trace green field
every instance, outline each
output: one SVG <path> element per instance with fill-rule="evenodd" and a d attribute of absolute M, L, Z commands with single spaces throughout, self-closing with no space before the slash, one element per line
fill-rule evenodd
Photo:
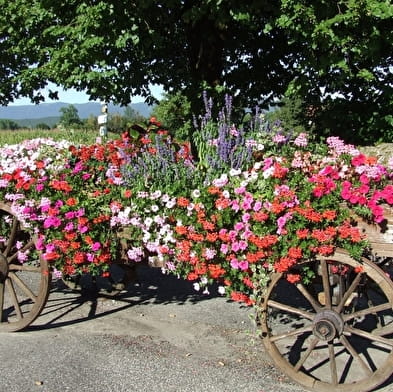
<path fill-rule="evenodd" d="M 76 144 L 94 144 L 99 136 L 98 131 L 93 131 L 84 129 L 68 130 L 41 130 L 37 129 L 31 130 L 27 129 L 25 130 L 0 130 L 0 146 L 3 146 L 7 144 L 17 144 L 27 139 L 44 138 L 51 138 L 54 140 L 66 140 L 71 141 Z M 107 138 L 115 138 L 119 135 L 113 133 L 109 133 Z"/>

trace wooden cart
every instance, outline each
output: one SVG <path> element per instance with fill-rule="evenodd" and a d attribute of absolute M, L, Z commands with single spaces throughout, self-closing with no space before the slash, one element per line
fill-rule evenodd
<path fill-rule="evenodd" d="M 386 212 L 388 223 L 383 227 L 359 223 L 372 244 L 372 252 L 360 261 L 354 260 L 344 251 L 338 249 L 333 256 L 317 258 L 296 267 L 307 272 L 310 281 L 306 283 L 290 284 L 284 274 L 277 273 L 273 274 L 261 300 L 258 317 L 263 342 L 269 354 L 279 368 L 295 381 L 313 391 L 369 391 L 385 382 L 393 373 L 393 290 L 391 258 L 393 254 L 393 212 L 390 207 Z M 28 231 L 22 227 L 7 205 L 0 202 L 0 221 L 5 218 L 13 225 L 9 238 L 0 240 L 0 305 L 1 313 L 0 332 L 21 330 L 33 322 L 45 306 L 49 293 L 51 274 L 47 262 L 38 256 L 34 244 L 34 239 Z M 20 257 L 32 257 L 34 262 L 21 263 Z"/>

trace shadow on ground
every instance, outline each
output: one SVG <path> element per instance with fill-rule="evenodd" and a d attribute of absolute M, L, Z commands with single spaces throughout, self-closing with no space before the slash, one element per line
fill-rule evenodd
<path fill-rule="evenodd" d="M 204 294 L 195 290 L 191 282 L 168 275 L 163 274 L 160 269 L 140 265 L 135 281 L 131 282 L 118 294 L 114 295 L 106 291 L 103 285 L 93 283 L 88 276 L 80 289 L 72 289 L 60 279 L 53 282 L 48 301 L 37 322 L 30 326 L 26 330 L 40 330 L 56 328 L 79 323 L 96 318 L 102 318 L 110 314 L 119 312 L 136 305 L 169 304 L 194 304 L 214 298 L 219 297 L 216 286 L 210 287 L 211 294 Z M 117 306 L 104 311 L 96 311 L 99 300 L 115 300 Z M 79 309 L 86 305 L 90 307 L 88 313 L 85 317 L 72 317 L 73 314 L 77 315 Z"/>

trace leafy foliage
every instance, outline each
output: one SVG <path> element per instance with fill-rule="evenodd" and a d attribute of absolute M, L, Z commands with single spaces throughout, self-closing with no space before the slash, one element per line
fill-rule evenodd
<path fill-rule="evenodd" d="M 279 122 L 286 131 L 292 131 L 301 132 L 305 130 L 305 124 L 307 124 L 307 111 L 304 110 L 305 105 L 303 99 L 294 97 L 292 98 L 284 97 L 282 101 L 278 105 L 273 107 L 273 110 L 266 114 L 266 119 L 271 123 Z"/>
<path fill-rule="evenodd" d="M 65 128 L 79 126 L 83 123 L 82 122 L 78 114 L 78 110 L 76 109 L 74 105 L 70 105 L 67 107 L 60 108 L 60 112 L 62 113 L 60 119 L 60 124 Z"/>
<path fill-rule="evenodd" d="M 154 108 L 152 112 L 152 116 L 156 117 L 158 121 L 164 124 L 166 129 L 170 129 L 174 136 L 176 138 L 180 140 L 186 140 L 190 133 L 192 127 L 191 114 L 191 104 L 187 98 L 181 92 L 170 94 L 166 94 Z"/>
<path fill-rule="evenodd" d="M 50 130 L 50 126 L 48 124 L 44 123 L 40 122 L 42 123 L 38 123 L 35 127 L 36 129 L 49 130 Z"/>
<path fill-rule="evenodd" d="M 142 115 L 130 106 L 127 106 L 124 111 L 124 115 L 118 114 L 120 113 L 109 114 L 108 122 L 108 126 L 109 130 L 115 133 L 122 133 L 125 129 L 129 129 L 133 124 L 138 123 L 144 123 L 146 120 Z"/>
<path fill-rule="evenodd" d="M 0 129 L 5 130 L 15 130 L 19 128 L 19 126 L 15 121 L 7 119 L 0 119 Z"/>
<path fill-rule="evenodd" d="M 304 99 L 308 109 L 312 112 L 312 120 L 319 132 L 328 135 L 341 135 L 346 141 L 359 144 L 371 143 L 378 141 L 392 141 L 393 122 L 392 117 L 393 75 L 391 71 L 393 34 L 391 27 L 393 15 L 393 6 L 391 1 L 357 0 L 327 1 L 298 1 L 286 0 L 281 2 L 282 13 L 276 20 L 276 24 L 287 31 L 291 40 L 290 45 L 297 47 L 299 41 L 303 43 L 301 53 L 296 64 L 297 74 L 288 88 L 287 96 L 293 99 L 300 98 Z"/>
<path fill-rule="evenodd" d="M 347 138 L 363 140 L 366 133 L 376 135 L 377 140 L 392 134 L 392 74 L 391 70 L 393 47 L 392 28 L 393 6 L 390 0 L 328 0 L 283 0 L 279 2 L 219 0 L 165 0 L 158 2 L 151 0 L 138 0 L 131 3 L 125 0 L 52 2 L 47 0 L 17 0 L 12 2 L 1 0 L 0 28 L 2 60 L 0 67 L 0 102 L 6 104 L 21 96 L 29 96 L 35 103 L 43 100 L 40 90 L 50 81 L 68 88 L 87 91 L 91 98 L 128 104 L 132 95 L 144 95 L 149 102 L 153 100 L 149 85 L 161 84 L 166 92 L 182 91 L 196 108 L 203 89 L 208 89 L 212 96 L 228 93 L 234 94 L 235 107 L 254 107 L 257 103 L 262 106 L 282 96 L 302 98 L 305 108 L 311 108 L 314 115 L 313 122 L 325 133 L 340 133 Z"/>

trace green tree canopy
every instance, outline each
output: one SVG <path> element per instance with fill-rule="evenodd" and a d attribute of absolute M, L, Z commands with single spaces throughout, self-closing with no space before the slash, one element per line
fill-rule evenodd
<path fill-rule="evenodd" d="M 130 106 L 127 106 L 124 110 L 124 114 L 116 113 L 110 113 L 108 117 L 108 127 L 110 131 L 116 133 L 122 133 L 125 129 L 129 129 L 132 125 L 140 123 L 146 123 L 146 118 L 144 117 L 137 111 Z"/>
<path fill-rule="evenodd" d="M 15 121 L 8 119 L 0 119 L 0 129 L 5 130 L 15 130 L 20 128 L 20 127 Z"/>
<path fill-rule="evenodd" d="M 80 1 L 20 0 L 10 1 L 0 0 L 2 11 L 0 18 L 0 49 L 2 53 L 0 68 L 0 103 L 6 104 L 20 96 L 29 96 L 35 103 L 43 100 L 40 91 L 49 80 L 64 87 L 87 91 L 91 98 L 128 104 L 133 95 L 144 95 L 148 101 L 152 99 L 150 88 L 152 84 L 162 85 L 166 92 L 182 91 L 192 102 L 200 101 L 200 94 L 203 89 L 231 93 L 237 106 L 267 105 L 274 99 L 295 96 L 303 101 L 316 114 L 315 121 L 332 118 L 328 113 L 341 109 L 351 133 L 358 123 L 367 124 L 366 129 L 378 128 L 392 131 L 392 70 L 393 34 L 392 30 L 393 6 L 390 0 L 283 0 L 274 2 L 265 0 L 136 0 Z"/>
<path fill-rule="evenodd" d="M 51 129 L 49 125 L 45 123 L 41 122 L 42 123 L 37 123 L 34 128 L 36 129 L 45 130 L 49 130 Z"/>
<path fill-rule="evenodd" d="M 73 127 L 81 125 L 82 122 L 79 116 L 78 111 L 74 105 L 68 105 L 70 106 L 60 108 L 60 112 L 62 113 L 60 117 L 59 123 L 64 127 L 66 128 Z"/>
<path fill-rule="evenodd" d="M 154 107 L 152 112 L 152 116 L 157 118 L 157 120 L 161 122 L 165 128 L 171 131 L 177 140 L 186 140 L 192 128 L 192 121 L 191 104 L 187 98 L 179 92 L 175 94 L 164 94 L 164 97 L 160 100 L 159 104 Z"/>

